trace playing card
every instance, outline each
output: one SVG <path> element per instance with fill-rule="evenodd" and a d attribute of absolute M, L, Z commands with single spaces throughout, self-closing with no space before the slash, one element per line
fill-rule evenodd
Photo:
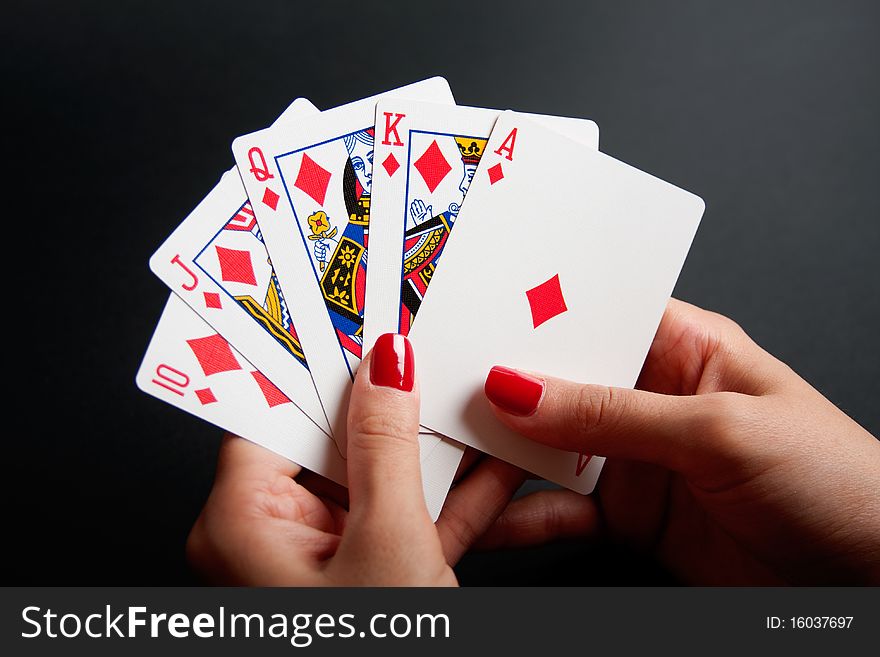
<path fill-rule="evenodd" d="M 291 403 L 285 395 L 176 295 L 171 294 L 136 377 L 138 387 L 146 393 L 273 451 L 304 467 L 343 485 L 347 483 L 346 464 L 332 440 Z M 422 451 L 421 458 L 424 490 L 429 511 L 436 520 L 456 470 L 450 466 L 450 455 L 457 466 L 459 449 L 444 441 L 439 441 L 432 451 Z"/>
<path fill-rule="evenodd" d="M 410 334 L 419 363 L 423 425 L 583 494 L 593 489 L 603 459 L 561 451 L 537 444 L 507 429 L 495 417 L 482 391 L 489 369 L 496 364 L 545 373 L 577 381 L 633 388 L 705 207 L 702 199 L 568 138 L 520 114 L 506 111 L 496 122 L 436 274 Z"/>
<path fill-rule="evenodd" d="M 383 99 L 376 106 L 375 174 L 372 181 L 370 229 L 370 266 L 367 271 L 366 306 L 364 317 L 364 345 L 368 351 L 380 335 L 391 332 L 407 335 L 430 282 L 480 160 L 493 125 L 500 114 L 499 110 L 429 103 L 403 99 Z M 528 114 L 535 120 L 592 148 L 598 148 L 598 126 L 589 120 Z"/>
<path fill-rule="evenodd" d="M 222 428 L 261 445 L 305 467 L 342 484 L 346 482 L 346 465 L 331 439 L 297 408 L 263 373 L 258 370 L 175 294 L 171 294 L 160 319 L 136 378 L 137 385 L 145 392 Z"/>
<path fill-rule="evenodd" d="M 153 272 L 263 373 L 304 413 L 329 435 L 329 426 L 315 389 L 305 356 L 290 315 L 288 299 L 283 292 L 268 256 L 258 224 L 237 170 L 234 166 L 151 257 L 150 266 Z M 289 124 L 319 112 L 309 101 L 301 98 L 294 101 L 277 120 L 275 126 Z"/>
<path fill-rule="evenodd" d="M 344 452 L 347 405 L 352 377 L 362 355 L 362 319 L 364 310 L 373 154 L 373 128 L 376 102 L 383 97 L 400 97 L 453 103 L 449 85 L 443 78 L 433 78 L 328 111 L 290 127 L 278 126 L 237 138 L 232 149 L 282 288 L 296 302 L 290 304 L 290 313 L 310 365 L 310 371 L 337 443 Z"/>

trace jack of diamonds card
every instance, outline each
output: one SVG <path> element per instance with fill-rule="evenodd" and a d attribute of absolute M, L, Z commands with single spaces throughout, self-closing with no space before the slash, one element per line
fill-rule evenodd
<path fill-rule="evenodd" d="M 300 344 L 290 317 L 290 312 L 264 245 L 263 239 L 249 201 L 245 201 L 232 217 L 203 249 L 196 254 L 194 262 L 204 274 L 223 287 L 227 294 L 288 352 L 292 357 L 304 367 L 308 367 Z M 218 307 L 222 302 L 209 295 L 205 302 L 206 307 Z"/>
<path fill-rule="evenodd" d="M 501 111 L 492 109 L 438 104 L 402 99 L 386 99 L 377 103 L 375 130 L 376 136 L 370 235 L 370 267 L 367 271 L 367 308 L 364 318 L 364 343 L 370 349 L 379 335 L 389 332 L 408 334 L 440 259 L 445 243 L 451 232 L 485 148 L 491 130 Z M 591 120 L 528 114 L 533 119 L 592 148 L 598 148 L 598 126 Z"/>
<path fill-rule="evenodd" d="M 402 97 L 450 103 L 454 102 L 446 80 L 434 78 L 328 111 L 290 128 L 280 126 L 237 138 L 232 149 L 282 288 L 298 302 L 291 306 L 291 314 L 309 361 L 314 382 L 338 444 L 344 449 L 346 411 L 352 378 L 363 352 L 363 316 L 365 308 L 373 168 L 375 102 L 383 97 Z"/>
<path fill-rule="evenodd" d="M 289 298 L 284 294 L 267 253 L 259 226 L 236 169 L 225 173 L 220 181 L 152 256 L 150 262 L 151 270 L 196 312 L 230 342 L 239 346 L 243 354 L 292 400 L 294 404 L 325 432 L 329 434 L 329 426 L 319 400 L 289 309 Z M 289 123 L 318 112 L 306 99 L 297 99 L 278 119 L 277 124 Z"/>

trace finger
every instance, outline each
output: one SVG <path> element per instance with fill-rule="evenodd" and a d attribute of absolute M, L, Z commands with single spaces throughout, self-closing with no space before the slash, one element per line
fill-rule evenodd
<path fill-rule="evenodd" d="M 214 485 L 208 499 L 187 539 L 187 556 L 197 571 L 215 581 L 246 583 L 271 580 L 274 574 L 290 571 L 290 563 L 303 564 L 313 557 L 309 546 L 325 553 L 332 548 L 332 536 L 302 524 L 293 525 L 300 534 L 310 534 L 309 539 L 292 541 L 290 550 L 284 553 L 269 550 L 270 558 L 259 546 L 273 542 L 267 533 L 254 532 L 255 528 L 284 525 L 287 537 L 291 537 L 290 524 L 283 521 L 273 498 L 275 491 L 287 491 L 296 486 L 291 478 L 301 473 L 300 466 L 266 449 L 232 434 L 226 434 L 221 445 Z M 286 495 L 283 500 L 298 509 L 298 501 Z M 263 514 L 267 514 L 268 523 L 254 520 Z M 253 563 L 256 554 L 263 555 L 258 566 Z"/>
<path fill-rule="evenodd" d="M 453 479 L 454 484 L 469 474 L 470 470 L 480 461 L 483 454 L 471 447 L 466 447 L 465 450 Z"/>
<path fill-rule="evenodd" d="M 415 375 L 414 355 L 409 341 L 402 335 L 386 334 L 379 337 L 372 351 L 362 362 L 353 385 L 349 407 L 347 460 L 351 517 L 349 523 L 370 522 L 374 530 L 378 524 L 388 531 L 406 531 L 409 522 L 415 519 L 420 523 L 426 518 L 430 521 L 425 503 L 421 480 L 418 433 L 419 429 L 419 393 Z"/>
<path fill-rule="evenodd" d="M 228 432 L 224 437 L 219 451 L 215 485 L 246 478 L 251 479 L 255 477 L 265 478 L 269 476 L 279 476 L 294 477 L 300 473 L 301 467 L 292 461 L 256 444 Z"/>
<path fill-rule="evenodd" d="M 525 479 L 527 475 L 523 470 L 497 459 L 489 457 L 480 462 L 449 494 L 436 524 L 447 563 L 453 566 L 463 555 L 496 520 Z"/>
<path fill-rule="evenodd" d="M 785 366 L 762 349 L 730 318 L 676 299 L 670 298 L 639 377 L 637 388 L 665 394 L 692 394 L 721 389 L 752 395 L 767 394 L 788 378 Z"/>
<path fill-rule="evenodd" d="M 348 489 L 345 487 L 323 476 L 311 471 L 303 469 L 301 473 L 296 477 L 296 481 L 302 486 L 313 494 L 326 500 L 330 500 L 339 506 L 346 509 L 348 508 Z"/>
<path fill-rule="evenodd" d="M 600 525 L 600 517 L 594 499 L 569 490 L 547 490 L 533 493 L 512 502 L 475 544 L 476 548 L 482 550 L 534 546 L 556 540 L 589 536 L 597 533 Z"/>
<path fill-rule="evenodd" d="M 711 459 L 717 458 L 726 447 L 723 438 L 711 440 L 703 436 L 719 409 L 729 408 L 721 403 L 732 398 L 732 393 L 695 396 L 673 396 L 628 389 L 577 383 L 542 375 L 534 375 L 504 367 L 493 367 L 486 380 L 485 391 L 498 418 L 515 431 L 538 442 L 563 450 L 652 463 L 686 474 L 697 472 Z"/>

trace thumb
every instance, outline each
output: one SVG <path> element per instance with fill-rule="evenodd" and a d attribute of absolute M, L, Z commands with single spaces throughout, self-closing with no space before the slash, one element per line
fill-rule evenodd
<path fill-rule="evenodd" d="M 485 384 L 485 392 L 497 417 L 514 431 L 543 444 L 564 450 L 656 464 L 686 475 L 698 474 L 710 463 L 716 461 L 724 445 L 703 436 L 709 426 L 713 405 L 708 396 L 674 396 L 629 389 L 577 383 L 541 375 L 534 375 L 501 366 L 491 368 Z"/>
<path fill-rule="evenodd" d="M 347 457 L 350 509 L 349 523 L 369 522 L 373 529 L 380 527 L 385 531 L 408 531 L 406 524 L 416 519 L 420 524 L 425 520 L 430 523 L 422 488 L 418 440 L 419 422 L 419 392 L 416 380 L 413 349 L 405 336 L 394 334 L 384 334 L 378 338 L 373 349 L 362 362 L 354 382 L 349 404 Z"/>

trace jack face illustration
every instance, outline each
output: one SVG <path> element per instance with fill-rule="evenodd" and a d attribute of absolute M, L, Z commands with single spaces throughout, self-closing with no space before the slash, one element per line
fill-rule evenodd
<path fill-rule="evenodd" d="M 259 324 L 279 343 L 305 367 L 306 361 L 285 300 L 270 260 L 250 203 L 246 202 L 195 259 L 195 263 L 210 276 Z M 218 306 L 222 303 L 219 298 L 212 302 Z"/>

